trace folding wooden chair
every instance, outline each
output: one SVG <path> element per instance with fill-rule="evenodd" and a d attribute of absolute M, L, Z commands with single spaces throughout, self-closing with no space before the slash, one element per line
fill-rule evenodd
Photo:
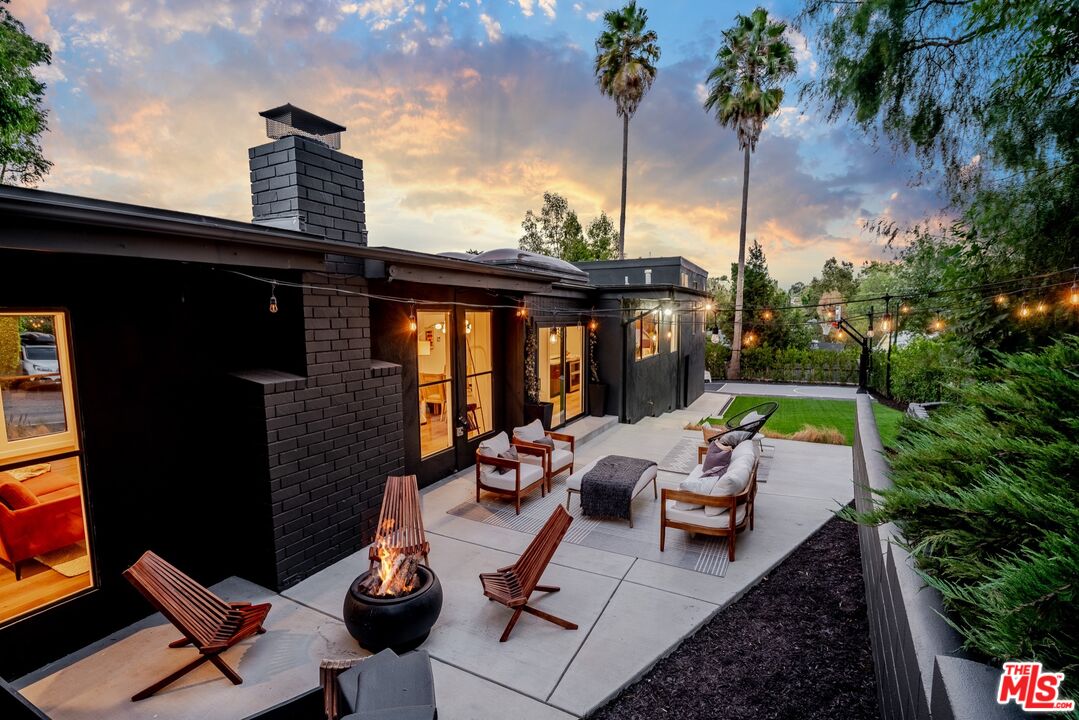
<path fill-rule="evenodd" d="M 514 565 L 502 568 L 493 573 L 479 574 L 485 596 L 515 610 L 499 641 L 505 643 L 523 611 L 546 620 L 567 629 L 576 630 L 578 625 L 527 605 L 531 593 L 537 591 L 550 593 L 559 591 L 560 587 L 537 584 L 572 521 L 572 517 L 559 505 L 525 551 Z"/>
<path fill-rule="evenodd" d="M 388 546 L 407 554 L 423 554 L 424 563 L 429 565 L 428 557 L 430 546 L 426 539 L 423 525 L 417 479 L 415 475 L 406 476 L 389 476 L 386 484 L 376 534 L 388 538 Z M 369 558 L 372 564 L 379 563 L 378 548 L 374 543 L 369 549 Z"/>
<path fill-rule="evenodd" d="M 135 564 L 123 573 L 124 577 L 160 612 L 182 633 L 183 637 L 169 644 L 169 648 L 179 648 L 191 643 L 199 652 L 199 657 L 163 679 L 134 695 L 132 701 L 146 699 L 209 660 L 234 684 L 242 684 L 242 679 L 221 656 L 222 652 L 251 635 L 264 633 L 263 623 L 271 607 L 269 603 L 254 605 L 247 603 L 227 603 L 152 552 L 147 551 Z"/>

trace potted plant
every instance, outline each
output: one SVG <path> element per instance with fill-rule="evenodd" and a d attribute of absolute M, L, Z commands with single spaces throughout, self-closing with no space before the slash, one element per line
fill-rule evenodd
<path fill-rule="evenodd" d="M 525 356 L 524 360 L 525 388 L 524 419 L 526 424 L 536 419 L 540 419 L 544 428 L 549 430 L 551 426 L 553 407 L 553 403 L 540 401 L 540 389 L 538 363 L 538 343 L 537 332 L 534 322 L 530 322 L 526 328 L 525 339 Z"/>
<path fill-rule="evenodd" d="M 600 417 L 605 414 L 606 392 L 606 385 L 600 381 L 598 370 L 597 351 L 597 335 L 594 322 L 589 327 L 589 379 L 588 392 L 589 414 L 595 417 Z"/>

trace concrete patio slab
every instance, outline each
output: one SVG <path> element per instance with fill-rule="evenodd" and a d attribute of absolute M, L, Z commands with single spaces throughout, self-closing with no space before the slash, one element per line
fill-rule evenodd
<path fill-rule="evenodd" d="M 440 718 L 474 720 L 498 715 L 523 720 L 562 719 L 586 715 L 645 672 L 722 607 L 741 596 L 851 499 L 851 448 L 768 439 L 774 450 L 756 500 L 756 530 L 738 535 L 737 556 L 722 578 L 659 562 L 658 541 L 639 539 L 640 553 L 625 542 L 612 547 L 562 543 L 548 568 L 543 581 L 563 587 L 561 593 L 533 595 L 534 605 L 579 624 L 579 630 L 568 631 L 529 615 L 522 616 L 507 644 L 497 641 L 512 611 L 483 597 L 477 575 L 513 563 L 533 538 L 530 534 L 448 513 L 476 496 L 472 467 L 423 490 L 421 499 L 433 566 L 443 583 L 444 609 L 425 646 L 433 658 Z M 322 657 L 363 654 L 344 629 L 341 617 L 344 594 L 352 580 L 369 567 L 365 548 L 278 595 L 234 577 L 214 588 L 223 598 L 273 602 L 266 635 L 242 643 L 225 655 L 245 678 L 243 686 L 234 687 L 211 669 L 203 669 L 144 703 L 130 703 L 129 695 L 181 665 L 183 651 L 164 647 L 177 634 L 159 615 L 149 618 L 19 682 L 24 694 L 55 718 L 190 718 L 243 717 L 315 688 Z M 697 400 L 690 408 L 628 425 L 607 426 L 577 448 L 577 466 L 603 455 L 620 454 L 659 460 L 681 440 L 700 436 L 683 426 L 721 408 L 729 397 L 711 393 Z M 658 526 L 659 504 L 648 491 L 634 502 L 635 527 Z M 659 487 L 676 487 L 682 475 L 660 471 Z M 565 475 L 555 479 L 553 492 L 565 496 Z"/>
<path fill-rule="evenodd" d="M 432 663 L 439 717 L 448 720 L 478 720 L 495 716 L 515 720 L 571 720 L 575 717 L 546 704 L 435 659 Z"/>
<path fill-rule="evenodd" d="M 266 589 L 238 578 L 229 578 L 211 589 L 223 599 L 231 601 L 273 602 L 263 635 L 238 643 L 223 656 L 244 679 L 243 685 L 234 686 L 211 664 L 204 665 L 148 699 L 136 703 L 129 700 L 133 694 L 179 668 L 198 655 L 192 648 L 171 649 L 166 646 L 180 634 L 158 613 L 94 644 L 87 650 L 23 678 L 14 683 L 21 693 L 54 720 L 142 719 L 241 718 L 290 699 L 319 686 L 318 664 L 324 657 L 354 657 L 367 654 L 359 649 L 341 622 L 287 600 Z"/>
<path fill-rule="evenodd" d="M 717 609 L 716 605 L 632 583 L 622 582 L 548 702 L 578 716 L 586 715 L 637 678 L 710 618 Z"/>

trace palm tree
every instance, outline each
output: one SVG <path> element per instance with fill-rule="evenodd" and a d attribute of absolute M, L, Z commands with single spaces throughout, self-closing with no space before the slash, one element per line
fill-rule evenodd
<path fill-rule="evenodd" d="M 628 136 L 629 120 L 636 112 L 643 98 L 655 79 L 660 52 L 656 32 L 646 29 L 648 11 L 637 7 L 636 0 L 632 0 L 621 9 L 607 11 L 604 15 L 604 29 L 596 41 L 596 55 L 594 69 L 601 92 L 615 100 L 617 115 L 623 119 L 622 175 L 618 257 L 625 258 L 625 226 L 627 182 Z"/>
<path fill-rule="evenodd" d="M 706 110 L 714 113 L 719 124 L 736 130 L 740 148 L 744 151 L 744 167 L 738 264 L 731 360 L 728 369 L 728 379 L 739 378 L 742 341 L 742 318 L 750 157 L 755 149 L 766 119 L 779 110 L 785 93 L 779 85 L 795 72 L 796 64 L 792 48 L 784 37 L 787 24 L 770 20 L 766 10 L 758 7 L 750 16 L 738 15 L 732 28 L 724 32 L 724 44 L 716 54 L 716 61 L 707 78 L 708 95 L 704 104 Z"/>

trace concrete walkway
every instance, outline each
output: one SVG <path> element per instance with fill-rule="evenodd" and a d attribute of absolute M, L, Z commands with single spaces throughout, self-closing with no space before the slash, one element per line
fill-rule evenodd
<path fill-rule="evenodd" d="M 727 381 L 707 384 L 706 389 L 710 392 L 722 393 L 734 395 L 753 395 L 781 397 L 797 397 L 831 399 L 855 399 L 857 387 L 853 386 L 793 384 L 759 383 L 744 381 Z"/>
<path fill-rule="evenodd" d="M 850 448 L 775 440 L 770 474 L 758 493 L 755 530 L 738 537 L 737 559 L 720 578 L 628 555 L 563 542 L 543 580 L 562 587 L 562 592 L 536 597 L 535 605 L 580 624 L 578 631 L 568 631 L 527 615 L 521 619 L 508 643 L 497 642 L 510 612 L 483 597 L 477 575 L 512 563 L 533 536 L 446 513 L 474 496 L 474 473 L 467 470 L 423 491 L 423 513 L 432 547 L 431 562 L 443 583 L 445 607 L 425 646 L 435 660 L 435 677 L 440 719 L 459 720 L 505 717 L 521 720 L 583 717 L 630 684 L 722 608 L 746 591 L 832 516 L 832 512 L 852 497 Z M 344 631 L 341 619 L 342 601 L 349 583 L 368 566 L 365 550 L 343 560 L 277 596 L 234 577 L 216 588 L 224 597 L 274 602 L 266 635 L 240 644 L 226 655 L 246 680 L 236 688 L 205 667 L 150 700 L 131 704 L 128 695 L 182 663 L 181 651 L 164 647 L 175 633 L 156 615 L 72 657 L 21 680 L 16 687 L 54 718 L 235 718 L 282 701 L 316 685 L 318 659 L 362 653 Z M 699 435 L 682 430 L 683 425 L 720 409 L 728 398 L 707 393 L 688 409 L 608 429 L 578 448 L 577 467 L 604 454 L 622 454 L 660 459 L 680 440 Z M 634 502 L 634 516 L 659 512 L 659 502 L 644 492 Z M 681 477 L 661 471 L 660 486 L 675 487 Z M 564 477 L 555 480 L 554 493 L 564 493 Z"/>

